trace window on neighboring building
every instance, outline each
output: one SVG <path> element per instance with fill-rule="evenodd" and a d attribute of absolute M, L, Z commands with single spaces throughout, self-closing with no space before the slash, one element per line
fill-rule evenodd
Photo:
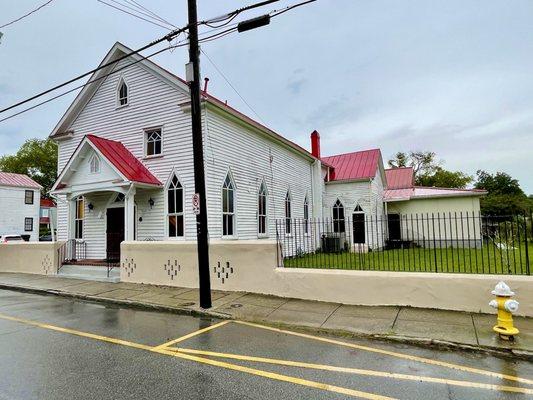
<path fill-rule="evenodd" d="M 303 211 L 304 217 L 304 233 L 307 234 L 309 233 L 309 204 L 307 194 L 304 199 L 304 207 Z"/>
<path fill-rule="evenodd" d="M 156 129 L 148 130 L 145 132 L 146 138 L 146 156 L 158 155 L 162 153 L 162 132 L 160 128 Z"/>
<path fill-rule="evenodd" d="M 222 189 L 222 205 L 223 227 L 223 236 L 233 236 L 235 228 L 235 187 L 233 182 L 229 173 L 228 173 L 225 179 Z"/>
<path fill-rule="evenodd" d="M 33 218 L 29 217 L 26 217 L 24 221 L 24 229 L 26 232 L 30 232 L 33 231 Z"/>
<path fill-rule="evenodd" d="M 93 173 L 99 173 L 100 171 L 100 160 L 96 154 L 92 156 L 89 163 L 90 165 L 90 172 Z"/>
<path fill-rule="evenodd" d="M 25 204 L 30 204 L 28 205 L 34 204 L 34 191 L 32 190 L 26 190 L 25 193 Z"/>
<path fill-rule="evenodd" d="M 43 217 L 48 218 L 50 215 L 50 209 L 48 208 L 41 208 L 40 211 L 40 217 Z"/>
<path fill-rule="evenodd" d="M 345 226 L 344 207 L 340 200 L 338 198 L 337 200 L 333 207 L 333 224 L 334 232 L 340 233 L 341 232 L 345 232 Z"/>
<path fill-rule="evenodd" d="M 123 79 L 120 80 L 118 91 L 118 102 L 119 106 L 123 106 L 128 104 L 128 87 L 126 83 Z"/>
<path fill-rule="evenodd" d="M 287 191 L 285 199 L 285 222 L 286 234 L 291 234 L 291 217 L 292 213 L 291 206 L 291 196 L 289 191 Z"/>
<path fill-rule="evenodd" d="M 167 191 L 168 201 L 168 233 L 169 237 L 183 237 L 184 235 L 183 191 L 183 187 L 175 174 L 171 181 Z"/>
<path fill-rule="evenodd" d="M 76 199 L 75 220 L 75 236 L 74 234 L 75 239 L 82 239 L 83 237 L 83 225 L 85 206 L 84 198 L 81 196 Z"/>
<path fill-rule="evenodd" d="M 267 215 L 267 193 L 266 186 L 264 182 L 262 182 L 259 190 L 258 199 L 258 236 L 268 236 Z"/>

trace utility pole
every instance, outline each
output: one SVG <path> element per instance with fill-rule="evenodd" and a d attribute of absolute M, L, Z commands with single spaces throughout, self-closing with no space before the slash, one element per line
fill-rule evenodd
<path fill-rule="evenodd" d="M 206 202 L 206 193 L 201 114 L 200 83 L 199 52 L 197 17 L 197 11 L 196 0 L 188 0 L 189 58 L 189 62 L 192 67 L 192 79 L 187 78 L 190 90 L 194 168 L 195 194 L 195 199 L 199 204 L 199 211 L 196 216 L 197 230 L 197 251 L 198 255 L 200 307 L 206 309 L 212 307 L 211 298 L 208 232 L 208 224 Z"/>

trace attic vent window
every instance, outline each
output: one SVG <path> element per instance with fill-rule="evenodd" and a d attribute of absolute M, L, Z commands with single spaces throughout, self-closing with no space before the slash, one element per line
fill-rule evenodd
<path fill-rule="evenodd" d="M 120 80 L 118 91 L 118 100 L 119 106 L 124 106 L 128 104 L 128 87 L 126 83 L 123 79 Z"/>
<path fill-rule="evenodd" d="M 99 173 L 100 171 L 100 162 L 99 158 L 95 155 L 90 159 L 90 172 L 93 173 Z"/>

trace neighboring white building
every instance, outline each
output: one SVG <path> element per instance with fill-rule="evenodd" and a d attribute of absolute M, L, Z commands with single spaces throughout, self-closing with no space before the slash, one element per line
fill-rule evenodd
<path fill-rule="evenodd" d="M 82 90 L 50 135 L 58 144 L 58 179 L 51 190 L 58 200 L 58 240 L 76 239 L 85 243 L 84 257 L 90 259 L 118 259 L 121 240 L 195 240 L 196 222 L 192 207 L 194 184 L 189 88 L 184 81 L 149 60 L 134 55 L 127 59 L 97 71 L 91 79 L 98 81 Z M 386 216 L 384 190 L 387 186 L 381 153 L 377 150 L 320 158 L 320 135 L 313 131 L 311 153 L 210 95 L 202 91 L 203 135 L 209 233 L 210 239 L 275 239 L 277 235 L 312 237 L 314 233 L 305 222 L 315 218 L 339 218 L 341 207 L 343 216 Z M 106 64 L 132 51 L 117 42 L 101 63 Z M 358 239 L 369 243 L 369 232 L 358 233 Z M 115 69 L 120 71 L 97 80 Z M 276 224 L 277 219 L 288 223 Z"/>
<path fill-rule="evenodd" d="M 0 208 L 2 211 L 0 214 L 0 236 L 8 234 L 28 235 L 30 241 L 38 241 L 39 237 L 39 222 L 40 196 L 41 186 L 26 175 L 12 173 L 0 172 Z"/>

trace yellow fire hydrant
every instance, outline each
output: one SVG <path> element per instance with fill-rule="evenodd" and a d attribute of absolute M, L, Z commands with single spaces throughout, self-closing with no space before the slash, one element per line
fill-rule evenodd
<path fill-rule="evenodd" d="M 495 287 L 495 288 L 491 293 L 497 298 L 489 302 L 490 306 L 498 310 L 497 319 L 497 324 L 493 328 L 494 331 L 498 333 L 500 338 L 504 340 L 514 341 L 514 336 L 518 334 L 519 330 L 514 326 L 513 321 L 512 314 L 518 310 L 519 304 L 517 301 L 511 298 L 515 293 L 511 291 L 510 287 L 501 280 Z"/>

